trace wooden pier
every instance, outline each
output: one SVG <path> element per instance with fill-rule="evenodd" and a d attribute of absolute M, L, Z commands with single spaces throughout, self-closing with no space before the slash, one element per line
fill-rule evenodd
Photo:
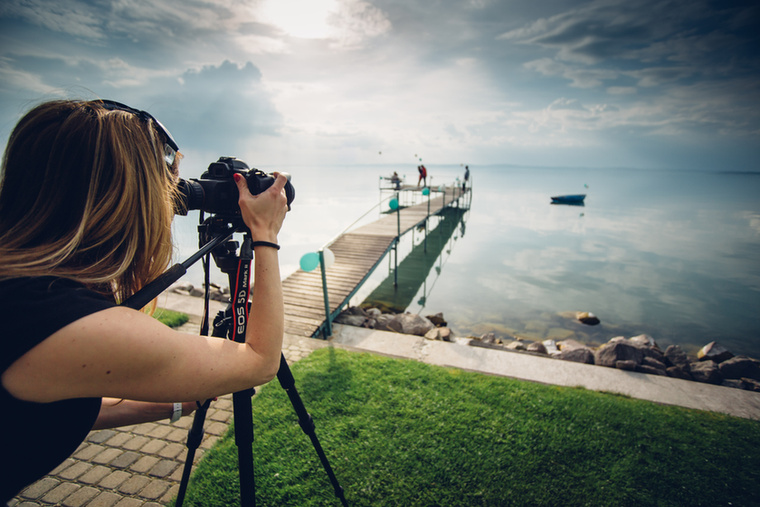
<path fill-rule="evenodd" d="M 470 195 L 470 188 L 463 194 L 460 188 L 448 187 L 443 191 L 432 191 L 429 199 L 424 197 L 423 202 L 388 213 L 373 222 L 342 234 L 326 246 L 335 256 L 335 263 L 327 269 L 325 274 L 330 314 L 335 316 L 368 278 L 386 255 L 396 244 L 401 236 L 424 223 L 429 216 L 434 215 L 446 206 L 457 205 L 462 198 Z M 283 281 L 285 313 L 285 333 L 312 338 L 319 332 L 326 320 L 326 312 L 321 269 L 308 272 L 299 269 Z"/>

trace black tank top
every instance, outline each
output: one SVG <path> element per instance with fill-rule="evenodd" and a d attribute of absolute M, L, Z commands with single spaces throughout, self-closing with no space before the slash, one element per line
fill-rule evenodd
<path fill-rule="evenodd" d="M 101 398 L 85 398 L 64 400 L 52 403 L 35 403 L 16 399 L 0 384 L 0 448 L 5 462 L 14 465 L 7 467 L 0 480 L 0 501 L 7 502 L 25 487 L 46 475 L 74 452 L 90 431 L 100 409 Z M 87 315 L 115 306 L 115 303 L 73 281 L 54 277 L 12 279 L 0 281 L 0 374 L 25 353 L 63 327 Z"/>

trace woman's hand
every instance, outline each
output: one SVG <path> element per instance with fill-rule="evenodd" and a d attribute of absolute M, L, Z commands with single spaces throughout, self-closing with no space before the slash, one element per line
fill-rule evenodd
<path fill-rule="evenodd" d="M 277 236 L 284 220 L 287 209 L 287 199 L 284 189 L 287 179 L 284 175 L 274 172 L 275 181 L 267 190 L 255 196 L 250 193 L 245 178 L 239 174 L 234 174 L 234 178 L 239 190 L 239 204 L 244 222 L 248 226 L 253 241 L 264 241 L 277 243 Z"/>

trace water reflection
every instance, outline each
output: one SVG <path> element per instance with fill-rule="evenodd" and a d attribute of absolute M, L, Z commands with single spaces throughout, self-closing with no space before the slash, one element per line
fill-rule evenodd
<path fill-rule="evenodd" d="M 431 271 L 435 268 L 436 278 L 442 273 L 443 257 L 444 253 L 450 253 L 452 236 L 457 229 L 463 237 L 465 230 L 465 210 L 458 208 L 445 208 L 438 216 L 438 224 L 400 261 L 396 270 L 391 269 L 387 277 L 367 296 L 362 304 L 363 307 L 376 307 L 387 313 L 400 313 L 404 311 L 411 305 L 415 298 L 419 294 L 417 304 L 424 307 L 428 295 L 434 285 L 434 279 L 429 288 L 427 282 Z"/>
<path fill-rule="evenodd" d="M 693 351 L 711 340 L 721 341 L 736 352 L 760 356 L 760 264 L 755 253 L 760 245 L 760 236 L 751 224 L 756 223 L 760 178 L 752 175 L 740 178 L 714 174 L 590 171 L 591 177 L 575 171 L 511 171 L 482 175 L 473 202 L 472 215 L 468 223 L 468 241 L 462 243 L 449 260 L 449 267 L 426 302 L 429 308 L 441 308 L 459 336 L 493 331 L 535 339 L 566 337 L 600 343 L 618 335 L 651 334 L 663 347 L 676 342 Z M 583 214 L 571 207 L 547 205 L 547 197 L 554 188 L 564 188 L 587 178 L 592 181 Z M 579 325 L 564 317 L 578 311 L 591 311 L 602 318 L 602 325 L 594 327 Z"/>
<path fill-rule="evenodd" d="M 405 310 L 442 312 L 457 336 L 476 335 L 492 331 L 538 338 L 569 335 L 583 341 L 605 341 L 617 335 L 651 334 L 662 347 L 676 342 L 692 349 L 716 339 L 736 352 L 760 357 L 760 200 L 760 176 L 753 174 L 697 173 L 685 171 L 653 171 L 514 168 L 505 166 L 471 167 L 474 178 L 472 207 L 466 219 L 466 241 L 459 241 L 449 254 L 443 246 L 444 268 L 439 275 L 429 261 L 416 275 L 427 274 Z M 299 194 L 279 236 L 282 276 L 297 269 L 300 256 L 319 247 L 377 202 L 377 175 L 393 172 L 412 174 L 408 168 L 391 166 L 382 168 L 355 166 L 330 168 L 266 168 L 291 172 Z M 587 193 L 583 208 L 549 205 L 551 195 Z M 603 323 L 592 328 L 571 322 L 562 315 L 577 311 L 592 311 Z M 451 181 L 461 174 L 461 167 L 428 167 L 438 181 Z M 197 249 L 194 223 L 186 219 L 188 240 L 185 248 L 180 238 L 180 250 Z M 356 299 L 362 302 L 375 287 L 371 286 Z M 384 273 L 375 281 L 382 284 Z"/>

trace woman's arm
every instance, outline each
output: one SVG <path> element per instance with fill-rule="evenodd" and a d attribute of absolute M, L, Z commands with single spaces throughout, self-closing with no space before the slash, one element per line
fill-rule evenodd
<path fill-rule="evenodd" d="M 279 368 L 284 323 L 282 295 L 277 249 L 262 246 L 255 248 L 253 303 L 244 344 L 218 338 L 189 335 L 172 330 L 143 313 L 123 307 L 116 307 L 94 313 L 76 321 L 56 332 L 12 364 L 2 375 L 2 384 L 13 396 L 27 401 L 48 402 L 77 397 L 110 397 L 155 402 L 166 402 L 202 400 L 264 384 L 273 379 Z M 288 207 L 283 190 L 287 178 L 278 175 L 274 184 L 260 195 L 252 196 L 243 182 L 238 182 L 241 197 L 239 202 L 244 220 L 251 231 L 253 240 L 275 242 Z"/>
<path fill-rule="evenodd" d="M 263 356 L 271 368 L 270 373 L 274 378 L 279 368 L 284 328 L 284 310 L 277 249 L 266 246 L 254 247 L 254 280 L 251 311 L 248 322 L 246 342 Z M 252 242 L 263 241 L 277 244 L 277 236 L 287 211 L 287 201 L 284 190 L 287 178 L 283 175 L 274 172 L 276 180 L 269 189 L 255 197 L 250 194 L 245 178 L 238 174 L 234 174 L 239 193 L 239 205 L 243 219 L 250 230 Z M 280 337 L 276 341 L 269 337 Z"/>
<path fill-rule="evenodd" d="M 174 413 L 174 403 L 155 403 L 130 400 L 121 400 L 113 398 L 104 398 L 96 421 L 92 429 L 96 430 L 150 422 L 171 418 Z M 197 407 L 196 402 L 183 402 L 181 416 L 190 415 Z"/>

